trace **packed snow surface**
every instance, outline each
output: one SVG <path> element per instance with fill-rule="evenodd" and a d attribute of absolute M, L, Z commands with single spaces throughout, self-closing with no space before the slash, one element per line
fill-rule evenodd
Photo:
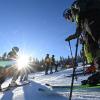
<path fill-rule="evenodd" d="M 29 79 L 30 83 L 26 85 L 19 87 L 13 89 L 5 92 L 0 92 L 0 100 L 67 100 L 69 99 L 70 87 L 69 89 L 65 88 L 59 88 L 54 89 L 45 85 L 46 83 L 56 86 L 66 86 L 66 85 L 70 86 L 72 77 L 67 77 L 72 74 L 72 69 L 67 69 L 65 70 L 61 70 L 58 72 L 56 72 L 52 74 L 44 75 L 44 72 L 40 72 L 31 74 L 29 75 Z M 95 88 L 83 89 L 79 88 L 81 89 L 77 89 L 73 90 L 73 93 L 72 100 L 100 100 L 100 88 Z M 88 75 L 82 75 L 78 76 L 77 82 L 75 79 L 74 84 L 74 85 L 78 85 L 82 83 L 80 82 L 85 79 L 88 79 L 86 78 L 90 76 Z M 8 79 L 3 83 L 2 87 L 6 87 L 10 83 L 11 79 Z M 41 88 L 45 90 L 46 91 L 39 91 L 39 88 Z M 81 71 L 81 69 L 79 66 L 78 71 Z M 19 82 L 19 80 L 16 81 Z"/>

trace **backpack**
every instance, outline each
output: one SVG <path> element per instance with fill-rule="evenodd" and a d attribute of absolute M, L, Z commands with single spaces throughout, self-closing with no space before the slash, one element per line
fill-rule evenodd
<path fill-rule="evenodd" d="M 50 58 L 46 58 L 45 61 L 46 64 L 50 64 L 51 62 Z"/>

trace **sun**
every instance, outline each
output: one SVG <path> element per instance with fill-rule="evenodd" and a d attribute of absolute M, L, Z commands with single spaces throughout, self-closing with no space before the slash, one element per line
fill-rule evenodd
<path fill-rule="evenodd" d="M 16 60 L 17 64 L 16 62 L 18 70 L 20 70 L 24 68 L 27 68 L 29 64 L 29 57 L 25 55 L 20 55 L 17 60 L 17 62 Z"/>

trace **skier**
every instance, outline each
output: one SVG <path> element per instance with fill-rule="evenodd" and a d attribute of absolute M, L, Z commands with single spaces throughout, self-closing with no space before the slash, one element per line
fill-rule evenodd
<path fill-rule="evenodd" d="M 50 72 L 51 75 L 53 73 L 52 69 L 55 65 L 55 58 L 54 57 L 56 56 L 52 55 L 51 60 Z"/>
<path fill-rule="evenodd" d="M 72 20 L 76 21 L 77 25 L 76 31 L 74 35 L 69 36 L 66 40 L 67 41 L 68 41 L 75 38 L 79 37 L 81 34 L 82 33 L 86 34 L 84 35 L 86 39 L 85 43 L 85 47 L 83 48 L 85 48 L 85 55 L 91 59 L 91 63 L 92 61 L 96 63 L 96 67 L 97 65 L 99 70 L 100 64 L 97 62 L 100 62 L 100 50 L 99 45 L 100 35 L 99 31 L 100 33 L 100 27 L 99 29 L 100 23 L 100 1 L 98 0 L 85 0 L 87 1 L 81 0 L 76 0 L 72 5 L 71 10 L 70 8 L 70 14 L 69 14 L 68 15 L 69 11 L 68 10 L 66 14 L 66 11 L 64 14 L 65 18 L 67 18 L 69 20 L 74 21 Z M 90 51 L 88 52 L 86 52 L 86 51 Z M 97 61 L 94 60 L 98 59 L 97 60 Z M 70 17 L 68 16 L 70 15 Z M 100 80 L 100 77 L 99 78 Z"/>
<path fill-rule="evenodd" d="M 55 61 L 55 72 L 59 72 L 58 71 L 59 62 L 57 61 Z"/>
<path fill-rule="evenodd" d="M 16 86 L 17 85 L 16 80 L 17 80 L 20 73 L 18 70 L 17 66 L 15 64 L 14 67 L 13 71 L 15 71 L 15 74 L 14 72 L 13 77 L 11 83 L 10 82 L 9 86 Z M 18 47 L 14 47 L 11 49 L 13 50 L 8 53 L 8 58 L 14 60 L 16 60 L 18 57 L 17 53 L 19 52 L 19 48 Z"/>
<path fill-rule="evenodd" d="M 49 56 L 49 54 L 47 54 L 45 58 L 45 75 L 49 74 L 48 73 L 48 69 L 49 70 L 51 64 L 51 60 Z"/>

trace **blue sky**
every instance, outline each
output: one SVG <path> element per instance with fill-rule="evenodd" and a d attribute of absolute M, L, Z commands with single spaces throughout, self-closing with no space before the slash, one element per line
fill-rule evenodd
<path fill-rule="evenodd" d="M 20 50 L 33 57 L 38 57 L 39 59 L 45 56 L 45 54 L 49 53 L 50 55 L 54 54 L 58 59 L 59 56 L 63 56 L 66 57 L 69 55 L 70 55 L 68 43 L 67 43 L 64 41 L 66 37 L 75 32 L 75 24 L 68 22 L 63 18 L 63 11 L 70 6 L 73 0 L 0 0 L 0 44 L 1 46 L 0 51 L 0 55 L 1 55 L 5 52 L 9 52 L 13 46 L 17 46 L 21 49 Z M 75 42 L 74 40 L 71 42 L 72 46 L 73 52 L 75 52 Z"/>

